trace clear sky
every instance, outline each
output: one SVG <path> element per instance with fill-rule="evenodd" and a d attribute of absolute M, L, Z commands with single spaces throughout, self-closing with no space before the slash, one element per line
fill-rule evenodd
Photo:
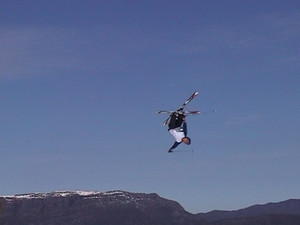
<path fill-rule="evenodd" d="M 122 190 L 133 192 L 156 193 L 165 198 L 177 201 L 188 211 L 193 213 L 204 212 L 216 209 L 225 210 L 238 209 L 259 203 L 276 202 L 293 198 L 300 198 L 300 50 L 300 0 L 187 0 L 119 0 L 104 1 L 88 0 L 1 0 L 1 138 L 0 161 L 0 195 L 69 190 L 95 190 L 99 191 Z M 158 115 L 154 112 L 159 109 L 175 109 L 196 90 L 201 93 L 186 108 L 190 110 L 210 111 L 214 109 L 218 112 L 187 117 L 189 135 L 193 142 L 190 146 L 180 145 L 174 154 L 166 153 L 174 141 L 163 125 L 166 115 Z"/>

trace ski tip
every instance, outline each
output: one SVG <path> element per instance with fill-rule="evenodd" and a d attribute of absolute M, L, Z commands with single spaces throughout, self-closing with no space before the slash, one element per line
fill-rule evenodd
<path fill-rule="evenodd" d="M 196 91 L 194 92 L 194 96 L 196 96 L 200 93 L 197 91 Z"/>

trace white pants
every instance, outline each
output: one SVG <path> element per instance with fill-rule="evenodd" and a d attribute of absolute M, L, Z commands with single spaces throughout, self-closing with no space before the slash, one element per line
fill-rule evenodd
<path fill-rule="evenodd" d="M 168 132 L 174 137 L 176 142 L 182 142 L 182 138 L 186 136 L 185 135 L 182 128 L 180 127 L 177 128 L 168 130 L 170 131 Z"/>

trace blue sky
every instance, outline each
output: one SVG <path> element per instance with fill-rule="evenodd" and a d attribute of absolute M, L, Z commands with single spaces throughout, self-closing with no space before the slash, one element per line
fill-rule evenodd
<path fill-rule="evenodd" d="M 299 51 L 300 29 L 300 2 L 291 0 L 253 1 L 224 0 L 172 1 L 78 1 L 37 1 L 3 0 L 1 6 L 1 108 L 0 195 L 68 190 L 124 190 L 132 192 L 158 193 L 162 197 L 177 201 L 189 212 L 196 213 L 219 209 L 226 210 L 237 209 L 260 203 L 274 202 L 300 197 L 300 137 L 299 115 L 300 111 L 300 56 Z M 193 145 L 178 147 L 178 153 L 168 155 L 167 151 L 174 141 L 162 124 L 167 116 L 154 114 L 157 109 L 175 109 L 196 90 L 200 92 L 199 96 L 188 105 L 187 109 L 204 111 L 217 110 L 217 112 L 188 117 L 188 131 Z"/>

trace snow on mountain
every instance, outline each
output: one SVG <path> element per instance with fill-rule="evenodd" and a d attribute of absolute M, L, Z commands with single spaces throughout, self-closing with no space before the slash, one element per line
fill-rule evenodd
<path fill-rule="evenodd" d="M 8 196 L 2 196 L 5 198 L 10 198 L 29 199 L 39 198 L 54 197 L 66 197 L 71 195 L 86 196 L 99 196 L 119 194 L 123 194 L 123 192 L 117 191 L 104 192 L 94 191 L 54 191 L 56 192 L 44 193 L 34 193 L 20 194 Z"/>
<path fill-rule="evenodd" d="M 106 192 L 92 191 L 54 191 L 56 192 L 44 193 L 35 193 L 19 194 L 7 196 L 3 196 L 1 197 L 8 198 L 28 199 L 42 198 L 51 197 L 64 197 L 73 196 L 92 197 L 92 196 L 100 198 L 104 196 L 128 196 L 126 197 L 130 196 L 123 191 L 110 191 Z"/>
<path fill-rule="evenodd" d="M 147 202 L 155 201 L 158 199 L 162 199 L 156 194 L 131 193 L 130 192 L 115 190 L 117 191 L 109 191 L 105 192 L 95 191 L 58 191 L 47 193 L 36 193 L 20 194 L 9 196 L 3 196 L 4 199 L 9 202 L 13 200 L 33 200 L 53 198 L 80 198 L 84 200 L 99 200 L 103 205 L 116 203 L 121 204 L 130 204 L 130 203 L 134 204 L 138 207 L 143 205 Z"/>

